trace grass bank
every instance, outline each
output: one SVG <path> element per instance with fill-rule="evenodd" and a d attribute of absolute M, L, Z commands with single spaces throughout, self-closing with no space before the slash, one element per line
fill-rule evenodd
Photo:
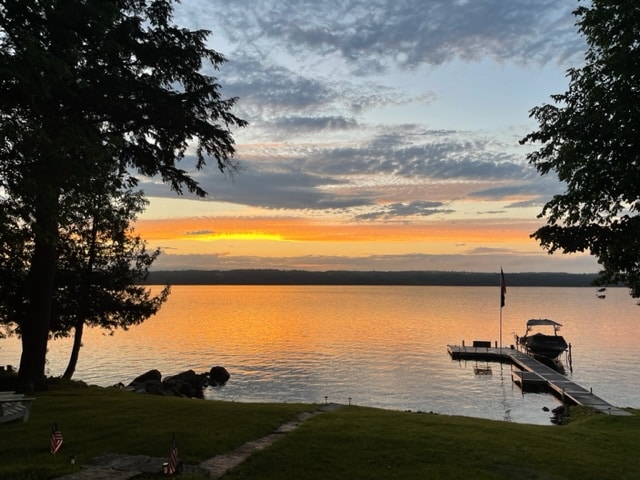
<path fill-rule="evenodd" d="M 637 450 L 640 440 L 640 415 L 617 417 L 602 415 L 585 415 L 564 426 L 534 426 L 460 417 L 390 411 L 350 406 L 314 417 L 267 449 L 257 453 L 239 467 L 226 475 L 224 479 L 378 479 L 440 478 L 509 479 L 640 479 L 640 461 Z M 37 394 L 29 423 L 0 424 L 0 479 L 53 479 L 72 471 L 68 456 L 75 455 L 79 465 L 104 452 L 162 457 L 167 455 L 171 434 L 175 431 L 181 458 L 186 464 L 195 464 L 272 432 L 274 428 L 314 406 L 294 404 L 248 404 L 138 395 L 114 389 L 68 387 Z M 65 439 L 62 449 L 55 457 L 49 453 L 49 437 L 52 422 L 57 421 Z"/>

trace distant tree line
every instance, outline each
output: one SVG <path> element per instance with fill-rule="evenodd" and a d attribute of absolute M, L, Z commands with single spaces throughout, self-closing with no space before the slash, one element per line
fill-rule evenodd
<path fill-rule="evenodd" d="M 170 285 L 400 285 L 481 286 L 500 286 L 500 273 L 455 272 L 451 271 L 315 271 L 264 269 L 238 269 L 229 271 L 215 270 L 151 271 L 144 284 Z M 551 273 L 514 273 L 506 275 L 507 286 L 589 287 L 594 285 L 598 274 Z"/>

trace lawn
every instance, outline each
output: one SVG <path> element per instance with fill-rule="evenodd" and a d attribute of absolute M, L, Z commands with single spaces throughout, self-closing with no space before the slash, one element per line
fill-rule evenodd
<path fill-rule="evenodd" d="M 536 426 L 461 417 L 384 410 L 351 406 L 345 406 L 337 410 L 317 415 L 267 449 L 256 453 L 237 468 L 225 475 L 224 479 L 410 479 L 417 478 L 440 479 L 464 478 L 483 479 L 640 479 L 640 415 L 621 417 L 593 414 L 581 409 L 572 409 L 572 422 L 562 426 Z M 218 454 L 230 451 L 246 442 L 269 434 L 279 425 L 317 406 L 296 404 L 256 404 L 210 401 L 134 394 L 113 388 L 68 386 L 37 394 L 29 423 L 14 422 L 0 425 L 0 478 L 45 480 L 64 475 L 104 452 L 161 457 L 167 456 L 171 437 L 175 433 L 181 458 L 187 464 L 195 465 Z M 65 439 L 61 451 L 53 456 L 49 451 L 51 425 L 57 422 Z M 73 454 L 78 464 L 73 467 L 68 460 Z"/>

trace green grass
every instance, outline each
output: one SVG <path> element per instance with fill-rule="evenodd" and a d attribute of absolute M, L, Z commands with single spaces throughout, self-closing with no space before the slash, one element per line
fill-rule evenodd
<path fill-rule="evenodd" d="M 29 421 L 0 424 L 0 479 L 32 479 L 42 480 L 56 477 L 73 471 L 69 461 L 70 456 L 75 455 L 78 466 L 103 453 L 117 453 L 158 457 L 168 457 L 171 435 L 175 433 L 181 459 L 187 464 L 197 464 L 203 460 L 233 449 L 252 439 L 266 435 L 279 425 L 312 408 L 308 405 L 282 404 L 248 404 L 135 394 L 112 388 L 91 387 L 53 390 L 36 394 Z M 54 457 L 49 450 L 50 433 L 53 422 L 57 422 L 64 439 L 62 449 Z"/>
<path fill-rule="evenodd" d="M 580 419 L 562 427 L 526 425 L 460 417 L 382 411 L 373 409 L 346 407 L 332 414 L 318 417 L 275 445 L 268 452 L 258 452 L 225 479 L 258 478 L 262 480 L 313 479 L 457 479 L 640 479 L 640 461 L 638 455 L 640 440 L 640 416 L 616 417 L 598 414 L 580 415 Z"/>
<path fill-rule="evenodd" d="M 640 479 L 640 415 L 621 417 L 592 414 L 584 410 L 572 410 L 573 422 L 563 426 L 535 426 L 461 417 L 387 411 L 360 407 L 347 406 L 340 409 L 314 417 L 267 449 L 256 453 L 240 466 L 226 475 L 223 479 L 410 479 L 417 478 L 440 479 L 470 478 L 477 479 Z M 228 452 L 247 441 L 267 435 L 277 426 L 293 418 L 300 412 L 315 409 L 313 405 L 283 404 L 252 404 L 196 400 L 133 394 L 115 389 L 67 388 L 37 394 L 29 423 L 16 422 L 0 425 L 0 478 L 45 480 L 72 472 L 68 459 L 74 453 L 79 465 L 104 452 L 162 457 L 167 455 L 171 434 L 175 431 L 181 458 L 187 464 L 196 464 L 219 453 Z M 49 435 L 53 421 L 57 421 L 64 436 L 63 449 L 55 457 L 49 453 Z M 162 478 L 149 475 L 140 478 Z"/>

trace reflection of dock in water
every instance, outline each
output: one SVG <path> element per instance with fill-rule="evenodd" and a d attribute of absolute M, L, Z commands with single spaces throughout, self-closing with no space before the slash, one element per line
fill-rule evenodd
<path fill-rule="evenodd" d="M 519 369 L 513 371 L 513 379 L 524 391 L 528 386 L 536 388 L 545 387 L 564 401 L 579 405 L 589 406 L 601 412 L 613 415 L 632 415 L 628 412 L 610 404 L 590 391 L 579 385 L 557 371 L 542 363 L 525 353 L 512 348 L 495 348 L 490 346 L 490 342 L 474 342 L 475 346 L 460 346 L 448 345 L 447 350 L 453 360 L 477 360 L 492 361 L 512 364 Z"/>

